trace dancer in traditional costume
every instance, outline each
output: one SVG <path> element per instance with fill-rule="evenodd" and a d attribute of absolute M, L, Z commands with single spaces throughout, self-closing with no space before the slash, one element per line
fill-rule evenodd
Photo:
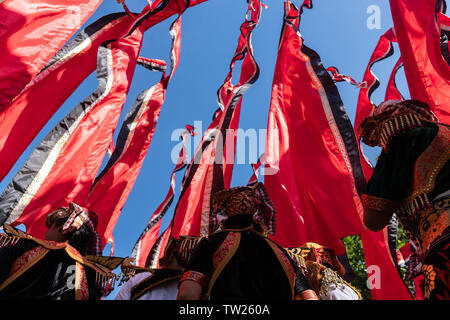
<path fill-rule="evenodd" d="M 178 292 L 178 284 L 189 258 L 189 253 L 199 239 L 193 238 L 185 237 L 178 239 L 170 238 L 169 242 L 165 250 L 164 256 L 159 262 L 160 268 L 154 269 L 138 267 L 134 266 L 127 261 L 122 264 L 122 269 L 123 273 L 128 279 L 116 296 L 114 300 L 176 300 Z"/>
<path fill-rule="evenodd" d="M 364 208 L 364 223 L 370 230 L 377 231 L 386 226 L 393 213 L 396 214 L 406 232 L 419 249 L 418 255 L 422 265 L 421 269 L 425 279 L 424 299 L 450 299 L 450 231 L 450 129 L 447 125 L 439 124 L 436 117 L 427 104 L 416 100 L 406 100 L 402 101 L 387 101 L 378 106 L 371 115 L 363 121 L 358 128 L 363 142 L 370 146 L 380 146 L 382 150 L 371 178 L 366 187 L 362 197 Z"/>
<path fill-rule="evenodd" d="M 262 183 L 251 186 L 233 188 L 215 194 L 213 198 L 213 210 L 210 221 L 214 225 L 222 218 L 222 225 L 220 230 L 202 239 L 193 251 L 187 267 L 180 281 L 178 299 L 205 299 L 216 300 L 239 299 L 314 299 L 318 299 L 307 280 L 293 260 L 289 256 L 283 248 L 267 238 L 267 234 L 273 234 L 275 230 L 275 211 Z"/>
<path fill-rule="evenodd" d="M 322 246 L 318 244 L 309 242 L 297 248 L 287 248 L 286 250 L 294 261 L 296 262 L 308 280 L 314 290 L 321 300 L 362 300 L 362 297 L 358 290 L 342 278 L 346 271 L 344 267 L 337 258 L 333 250 Z"/>
<path fill-rule="evenodd" d="M 96 231 L 97 220 L 96 213 L 85 210 L 72 202 L 69 207 L 61 207 L 50 213 L 45 220 L 48 230 L 45 235 L 45 240 L 36 238 L 7 224 L 2 225 L 6 234 L 0 234 L 0 243 L 2 247 L 0 251 L 0 299 L 15 299 L 94 300 L 108 294 L 113 288 L 116 275 L 111 271 L 118 266 L 124 259 L 100 256 L 101 250 L 101 241 Z"/>

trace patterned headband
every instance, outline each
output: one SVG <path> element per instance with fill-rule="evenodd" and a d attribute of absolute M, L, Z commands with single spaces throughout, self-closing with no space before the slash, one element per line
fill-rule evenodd
<path fill-rule="evenodd" d="M 213 211 L 210 218 L 210 229 L 213 233 L 218 227 L 218 216 L 225 215 L 228 217 L 241 214 L 253 214 L 253 220 L 265 231 L 270 234 L 274 234 L 276 223 L 275 216 L 276 212 L 273 204 L 267 194 L 264 186 L 261 182 L 254 185 L 233 188 L 216 193 L 213 198 Z"/>
<path fill-rule="evenodd" d="M 91 249 L 91 253 L 95 255 L 101 255 L 102 250 L 101 239 L 98 234 L 96 228 L 97 222 L 97 218 L 96 214 L 91 211 L 88 212 L 84 209 L 78 205 L 74 203 L 70 203 L 68 208 L 64 207 L 60 207 L 50 214 L 47 218 L 47 226 L 53 222 L 59 219 L 67 218 L 67 219 L 62 227 L 62 234 L 67 234 L 81 228 L 81 226 L 85 225 L 94 233 L 96 238 L 95 243 Z"/>
<path fill-rule="evenodd" d="M 418 127 L 422 127 L 428 123 L 439 123 L 436 115 L 432 112 L 427 104 L 417 100 L 389 100 L 382 103 L 374 109 L 371 115 L 362 121 L 358 128 L 359 135 L 365 144 L 372 147 L 377 146 L 381 146 L 386 152 L 391 138 L 407 129 Z"/>

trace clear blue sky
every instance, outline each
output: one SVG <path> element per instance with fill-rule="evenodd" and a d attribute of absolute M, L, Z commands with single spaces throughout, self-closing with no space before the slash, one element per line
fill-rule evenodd
<path fill-rule="evenodd" d="M 171 132 L 195 121 L 202 121 L 203 131 L 208 127 L 213 113 L 217 109 L 216 92 L 223 82 L 228 71 L 230 61 L 237 45 L 240 24 L 244 21 L 247 4 L 245 0 L 210 0 L 186 11 L 182 18 L 181 58 L 179 67 L 170 83 L 153 140 L 136 183 L 124 207 L 114 232 L 116 256 L 128 256 L 136 240 L 153 212 L 168 192 L 170 175 L 174 166 L 171 160 L 171 150 L 179 141 L 171 141 Z M 392 26 L 392 21 L 388 1 L 362 0 L 315 0 L 313 10 L 306 10 L 302 16 L 301 31 L 306 45 L 318 52 L 325 67 L 336 66 L 341 72 L 361 81 L 370 56 L 380 36 Z M 266 0 L 267 9 L 263 9 L 259 26 L 253 31 L 253 42 L 254 54 L 261 71 L 258 81 L 245 93 L 242 106 L 240 129 L 266 129 L 272 81 L 283 15 L 283 0 Z M 23 164 L 33 149 L 57 122 L 96 88 L 97 82 L 94 72 L 65 103 L 33 142 L 0 185 L 2 191 Z M 170 39 L 168 29 L 175 16 L 146 31 L 140 56 L 158 58 L 169 61 Z M 139 93 L 159 81 L 161 75 L 137 66 L 134 79 L 118 126 L 117 133 L 125 115 Z M 382 101 L 388 77 L 400 53 L 396 45 L 395 52 L 392 57 L 375 65 L 373 69 L 382 82 L 371 98 L 376 104 Z M 349 116 L 353 122 L 359 90 L 346 83 L 337 83 L 338 88 Z M 124 10 L 115 0 L 106 0 L 85 24 L 88 25 L 104 15 Z M 248 164 L 235 165 L 232 186 L 246 184 L 252 170 Z M 368 29 L 366 22 L 370 15 L 366 11 L 371 4 L 380 7 L 380 29 Z M 126 0 L 128 7 L 135 12 L 140 12 L 148 2 L 144 0 Z M 400 90 L 405 97 L 409 97 L 403 70 L 400 70 L 397 77 Z M 176 200 L 163 219 L 164 229 L 172 216 Z M 176 201 L 178 197 L 181 179 L 184 172 L 180 172 L 177 178 Z M 373 162 L 377 154 L 377 150 L 372 150 L 369 155 Z M 115 298 L 116 290 L 107 299 Z M 257 150 L 260 155 L 265 150 Z M 104 253 L 109 254 L 109 246 Z M 293 0 L 296 5 L 302 2 Z"/>

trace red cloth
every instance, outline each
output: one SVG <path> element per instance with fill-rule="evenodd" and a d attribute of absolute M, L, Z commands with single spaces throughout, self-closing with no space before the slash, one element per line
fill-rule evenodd
<path fill-rule="evenodd" d="M 385 97 L 385 101 L 390 100 L 404 100 L 404 98 L 400 92 L 399 91 L 397 87 L 395 78 L 398 71 L 403 65 L 401 57 L 400 57 L 395 65 L 391 74 L 389 80 L 386 90 Z"/>
<path fill-rule="evenodd" d="M 55 54 L 94 12 L 103 0 L 82 0 L 71 2 L 64 0 L 43 0 L 39 1 L 29 0 L 8 0 L 1 3 L 0 10 L 0 110 L 4 110 L 19 93 L 41 70 Z"/>
<path fill-rule="evenodd" d="M 152 140 L 160 113 L 169 81 L 177 67 L 180 55 L 181 31 L 181 16 L 171 25 L 170 32 L 173 38 L 173 45 L 171 55 L 174 64 L 169 75 L 164 74 L 160 82 L 140 94 L 127 116 L 119 133 L 115 149 L 104 169 L 97 178 L 92 190 L 89 195 L 85 206 L 97 213 L 101 217 L 97 229 L 98 233 L 103 236 L 103 243 L 106 244 L 106 240 L 112 236 L 112 232 L 139 173 Z M 144 60 L 145 65 L 150 63 L 149 68 L 154 68 L 152 61 Z"/>
<path fill-rule="evenodd" d="M 0 110 L 0 160 L 0 179 L 5 176 L 23 152 L 47 122 L 64 102 L 70 96 L 86 77 L 95 70 L 97 58 L 97 52 L 100 45 L 108 40 L 122 37 L 133 23 L 133 19 L 125 14 L 108 16 L 98 20 L 85 29 L 83 33 L 76 37 L 54 57 L 47 68 L 40 73 L 30 82 L 13 103 Z"/>
<path fill-rule="evenodd" d="M 178 239 L 180 235 L 187 236 L 204 236 L 210 233 L 209 225 L 211 196 L 217 192 L 230 187 L 234 160 L 236 135 L 238 127 L 242 97 L 245 92 L 257 79 L 259 75 L 259 69 L 253 56 L 253 50 L 251 44 L 251 35 L 253 30 L 259 22 L 261 5 L 259 0 L 251 0 L 249 4 L 250 17 L 241 25 L 238 45 L 231 63 L 229 72 L 224 83 L 218 90 L 218 101 L 221 108 L 215 113 L 214 118 L 204 135 L 187 170 L 184 178 L 180 197 L 175 210 L 171 236 Z M 237 85 L 233 85 L 231 81 L 235 62 L 242 59 L 240 79 Z"/>
<path fill-rule="evenodd" d="M 148 5 L 138 16 L 132 18 L 123 12 L 108 15 L 98 20 L 89 26 L 59 51 L 41 72 L 29 82 L 12 103 L 0 109 L 0 180 L 5 176 L 26 148 L 51 117 L 87 76 L 93 72 L 97 63 L 97 49 L 104 42 L 126 36 L 139 25 L 144 31 L 173 15 L 183 11 L 186 5 L 191 7 L 207 0 L 196 0 L 187 2 L 183 0 L 172 1 L 166 0 L 158 0 L 153 2 L 151 11 Z"/>
<path fill-rule="evenodd" d="M 152 215 L 146 226 L 136 242 L 133 248 L 131 255 L 135 260 L 135 264 L 143 267 L 146 265 L 148 257 L 157 240 L 160 230 L 162 219 L 169 208 L 173 200 L 175 192 L 175 177 L 176 173 L 182 170 L 186 165 L 186 140 L 189 134 L 193 135 L 192 127 L 186 126 L 188 130 L 183 134 L 182 138 L 183 142 L 177 163 L 171 175 L 169 190 L 165 198 Z M 114 226 L 116 221 L 113 220 L 109 223 Z"/>
<path fill-rule="evenodd" d="M 361 238 L 363 245 L 364 254 L 366 262 L 366 267 L 372 272 L 368 273 L 369 281 L 373 287 L 369 287 L 371 294 L 373 300 L 411 300 L 412 297 L 407 287 L 401 278 L 392 259 L 388 244 L 387 231 L 385 227 L 382 231 L 374 232 L 367 230 L 361 233 Z"/>
<path fill-rule="evenodd" d="M 411 296 L 407 288 L 401 278 L 393 261 L 389 248 L 386 228 L 377 232 L 366 230 L 360 233 L 367 267 L 375 266 L 375 270 L 379 270 L 379 278 L 375 278 L 375 284 L 371 289 L 372 298 L 376 300 L 384 300 L 395 299 L 410 300 Z M 386 33 L 381 36 L 371 56 L 363 78 L 364 85 L 360 90 L 355 117 L 354 126 L 360 150 L 361 162 L 364 172 L 365 179 L 369 180 L 373 172 L 373 166 L 364 154 L 357 129 L 362 120 L 369 116 L 372 112 L 375 106 L 370 99 L 373 92 L 378 88 L 380 83 L 372 71 L 373 64 L 385 59 L 393 54 L 393 42 L 397 41 L 393 29 L 389 29 Z M 389 80 L 386 92 L 386 97 L 396 97 L 401 96 L 395 85 L 395 74 L 402 63 L 400 59 L 395 66 Z M 368 276 L 378 276 L 370 274 Z"/>
<path fill-rule="evenodd" d="M 357 146 L 352 126 L 345 112 L 337 89 L 328 73 L 321 63 L 317 53 L 305 46 L 299 31 L 299 11 L 288 0 L 285 4 L 285 16 L 274 75 L 268 123 L 268 134 L 266 147 L 265 184 L 270 198 L 273 202 L 277 211 L 276 234 L 271 238 L 284 247 L 297 247 L 307 242 L 314 242 L 333 249 L 337 255 L 345 254 L 345 248 L 339 239 L 343 237 L 360 233 L 363 229 L 362 220 L 362 207 L 357 191 L 357 184 L 363 183 Z"/>
<path fill-rule="evenodd" d="M 436 11 L 440 6 L 441 0 L 390 0 L 391 11 L 399 46 L 403 60 L 406 78 L 412 99 L 417 99 L 429 104 L 432 110 L 441 122 L 450 124 L 450 109 L 449 105 L 450 97 L 450 67 L 442 54 L 440 40 L 442 24 L 446 25 L 445 16 Z M 439 22 L 435 19 L 437 15 Z"/>
<path fill-rule="evenodd" d="M 147 5 L 142 13 L 133 19 L 118 19 L 116 14 L 112 15 L 113 23 L 109 24 L 111 16 L 104 17 L 95 23 L 101 23 L 96 33 L 90 35 L 91 29 L 87 31 L 89 40 L 104 36 L 103 41 L 113 38 L 118 40 L 97 43 L 88 49 L 89 57 L 75 50 L 74 56 L 69 60 L 61 59 L 67 52 L 71 53 L 73 48 L 72 43 L 63 48 L 50 63 L 48 67 L 29 88 L 36 89 L 35 94 L 54 98 L 52 106 L 59 106 L 63 90 L 55 91 L 53 96 L 46 91 L 52 87 L 56 78 L 39 87 L 39 80 L 50 75 L 55 76 L 59 66 L 67 61 L 73 73 L 63 75 L 81 81 L 80 71 L 90 67 L 93 62 L 92 52 L 98 50 L 98 69 L 99 87 L 95 92 L 73 110 L 38 146 L 2 195 L 0 200 L 0 222 L 8 222 L 16 225 L 23 222 L 31 234 L 42 238 L 45 229 L 43 222 L 46 214 L 56 206 L 67 205 L 71 202 L 84 203 L 107 149 L 112 140 L 112 135 L 125 100 L 138 56 L 144 32 L 153 25 L 176 13 L 182 12 L 188 3 L 182 0 L 176 1 L 161 0 L 153 3 L 152 12 Z M 18 122 L 22 126 L 28 126 L 31 130 L 36 127 L 30 124 L 35 119 L 31 116 Z M 87 59 L 81 64 L 71 59 L 81 56 Z M 191 6 L 206 0 L 190 1 Z M 72 89 L 77 85 L 69 81 Z M 15 137 L 8 136 L 9 141 Z M 75 44 L 80 42 L 77 37 Z M 57 140 L 63 137 L 67 140 Z M 12 152 L 17 151 L 11 148 Z"/>
<path fill-rule="evenodd" d="M 372 68 L 374 64 L 392 55 L 393 53 L 393 42 L 396 42 L 396 38 L 393 29 L 389 29 L 386 33 L 381 36 L 377 45 L 371 56 L 363 77 L 364 86 L 361 87 L 359 94 L 356 111 L 354 123 L 355 132 L 360 150 L 361 162 L 365 178 L 368 182 L 373 172 L 373 166 L 363 153 L 363 149 L 360 143 L 360 138 L 358 132 L 358 128 L 360 123 L 371 114 L 375 106 L 370 99 L 372 94 L 379 86 L 379 82 L 376 76 L 372 73 Z"/>
<path fill-rule="evenodd" d="M 50 211 L 60 206 L 67 206 L 71 201 L 80 204 L 84 204 L 110 143 L 127 95 L 140 49 L 143 35 L 143 28 L 137 28 L 130 36 L 108 44 L 100 46 L 98 53 L 99 62 L 97 73 L 99 80 L 99 87 L 70 113 L 50 132 L 33 152 L 25 164 L 15 177 L 12 183 L 25 177 L 32 179 L 25 193 L 21 194 L 17 202 L 12 203 L 14 209 L 8 219 L 14 226 L 22 223 L 26 226 L 27 232 L 39 238 L 43 237 L 46 229 L 45 224 L 45 217 Z M 5 191 L 11 190 L 13 194 L 18 192 L 8 187 Z"/>

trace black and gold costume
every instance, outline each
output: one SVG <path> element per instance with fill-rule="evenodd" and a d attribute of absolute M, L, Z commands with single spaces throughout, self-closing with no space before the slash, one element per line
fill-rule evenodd
<path fill-rule="evenodd" d="M 436 299 L 450 299 L 450 273 L 450 160 L 450 128 L 437 122 L 428 110 L 419 103 L 411 101 L 403 105 L 387 105 L 391 110 L 379 110 L 378 120 L 375 115 L 367 121 L 366 128 L 373 124 L 374 129 L 369 130 L 374 138 L 374 145 L 380 145 L 382 149 L 373 174 L 364 191 L 362 198 L 364 208 L 385 212 L 395 212 L 406 232 L 419 249 L 420 258 L 423 264 L 422 271 L 425 277 L 425 298 Z"/>
<path fill-rule="evenodd" d="M 4 225 L 6 234 L 0 235 L 0 283 L 0 299 L 39 299 L 62 300 L 97 300 L 110 291 L 114 285 L 115 275 L 111 270 L 115 268 L 122 262 L 121 258 L 95 256 L 82 256 L 76 249 L 65 242 L 57 242 L 38 239 L 8 225 Z"/>
<path fill-rule="evenodd" d="M 280 299 L 289 300 L 293 299 L 302 292 L 311 288 L 307 280 L 283 248 L 265 237 L 253 228 L 253 217 L 249 215 L 235 215 L 226 220 L 225 229 L 202 239 L 192 253 L 188 266 L 181 280 L 192 280 L 200 283 L 203 289 L 204 298 L 213 300 L 266 299 Z"/>

